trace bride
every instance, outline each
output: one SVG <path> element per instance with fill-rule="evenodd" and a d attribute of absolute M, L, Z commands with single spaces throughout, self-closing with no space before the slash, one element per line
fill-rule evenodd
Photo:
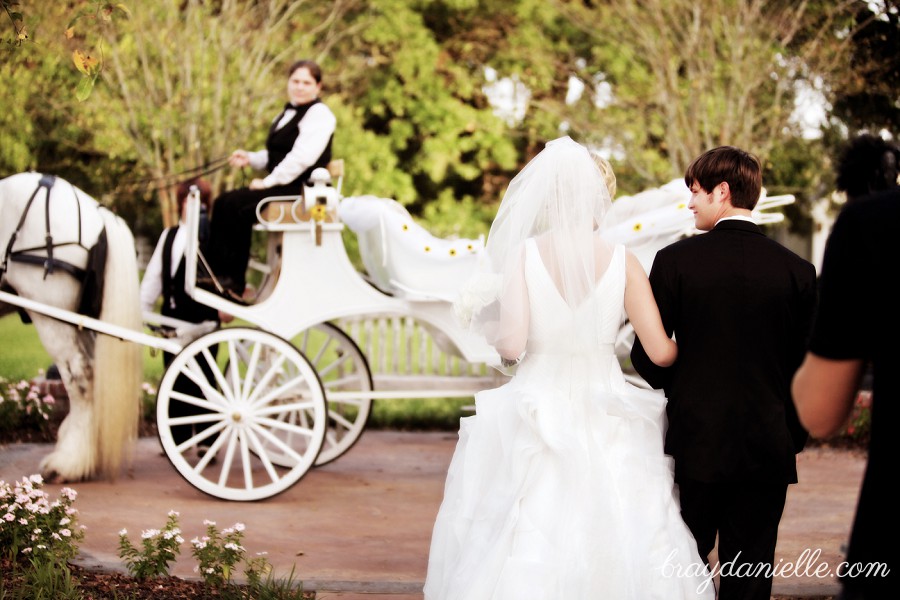
<path fill-rule="evenodd" d="M 434 528 L 424 593 L 426 599 L 562 600 L 714 598 L 713 587 L 692 535 L 682 521 L 673 482 L 671 459 L 662 453 L 666 402 L 661 393 L 634 387 L 624 380 L 613 346 L 625 311 L 653 362 L 668 367 L 677 357 L 677 344 L 666 336 L 646 275 L 637 259 L 622 246 L 608 244 L 597 231 L 611 202 L 602 174 L 586 148 L 565 137 L 552 141 L 512 180 L 488 236 L 485 264 L 458 300 L 457 307 L 499 352 L 506 366 L 517 363 L 515 376 L 504 386 L 476 394 L 476 416 L 462 418 L 459 441 L 447 475 L 444 497 Z"/>

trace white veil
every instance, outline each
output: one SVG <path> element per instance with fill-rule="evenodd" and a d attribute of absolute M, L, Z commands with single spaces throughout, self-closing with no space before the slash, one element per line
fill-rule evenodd
<path fill-rule="evenodd" d="M 463 289 L 456 303 L 457 314 L 492 345 L 506 359 L 516 359 L 525 348 L 528 332 L 529 305 L 524 273 L 525 240 L 534 238 L 545 268 L 563 301 L 574 311 L 596 287 L 596 283 L 608 266 L 612 248 L 600 238 L 597 230 L 612 202 L 603 174 L 588 150 L 567 136 L 552 141 L 520 171 L 510 183 L 488 235 L 484 259 L 475 275 Z"/>

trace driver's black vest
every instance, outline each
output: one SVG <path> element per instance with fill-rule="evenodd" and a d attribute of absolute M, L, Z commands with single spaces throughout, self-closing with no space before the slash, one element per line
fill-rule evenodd
<path fill-rule="evenodd" d="M 266 148 L 268 152 L 268 158 L 266 169 L 270 174 L 276 166 L 280 164 L 291 150 L 300 132 L 298 125 L 300 121 L 310 108 L 321 101 L 317 99 L 310 103 L 296 107 L 296 113 L 283 127 L 276 129 L 283 113 L 272 123 L 266 143 Z M 326 167 L 331 160 L 332 154 L 332 134 L 324 151 L 317 161 L 307 169 L 298 178 L 286 185 L 302 184 L 306 182 L 315 168 Z"/>

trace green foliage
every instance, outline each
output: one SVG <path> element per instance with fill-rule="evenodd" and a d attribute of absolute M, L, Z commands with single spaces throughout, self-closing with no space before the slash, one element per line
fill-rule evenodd
<path fill-rule="evenodd" d="M 73 577 L 69 567 L 65 564 L 49 564 L 45 563 L 32 565 L 32 567 L 24 570 L 24 580 L 18 592 L 23 599 L 34 600 L 80 600 L 84 597 Z"/>
<path fill-rule="evenodd" d="M 123 529 L 119 533 L 119 556 L 125 563 L 131 575 L 139 579 L 168 576 L 170 565 L 180 553 L 180 544 L 185 540 L 180 536 L 181 531 L 178 526 L 178 512 L 170 511 L 168 515 L 166 524 L 162 530 L 149 529 L 142 532 L 140 547 L 134 546 L 127 536 L 127 530 Z"/>
<path fill-rule="evenodd" d="M 265 579 L 261 578 L 257 570 L 249 570 L 245 572 L 248 579 L 246 594 L 238 597 L 256 600 L 303 600 L 308 597 L 303 591 L 302 581 L 296 580 L 295 567 L 292 566 L 291 571 L 286 578 L 277 578 L 270 570 L 266 575 Z"/>
<path fill-rule="evenodd" d="M 368 427 L 375 429 L 422 430 L 454 431 L 458 429 L 463 409 L 473 403 L 472 398 L 432 398 L 428 399 L 393 399 L 385 401 L 377 401 L 373 404 L 372 411 Z"/>
<path fill-rule="evenodd" d="M 28 34 L 24 22 L 24 18 L 22 12 L 20 12 L 20 2 L 13 0 L 0 0 L 0 5 L 5 15 L 4 21 L 8 19 L 11 29 L 11 36 L 3 39 L 6 44 L 19 46 L 28 40 Z"/>

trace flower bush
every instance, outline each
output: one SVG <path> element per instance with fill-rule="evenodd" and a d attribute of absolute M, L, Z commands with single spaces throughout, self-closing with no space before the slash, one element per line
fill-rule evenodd
<path fill-rule="evenodd" d="M 198 561 L 198 565 L 196 569 L 207 584 L 219 587 L 232 583 L 232 579 L 236 565 L 241 562 L 246 562 L 246 551 L 242 544 L 243 538 L 244 524 L 236 523 L 233 527 L 224 529 L 221 533 L 217 530 L 215 522 L 205 520 L 204 524 L 207 528 L 205 536 L 195 538 L 191 540 L 192 554 Z M 263 561 L 263 565 L 247 563 L 252 573 L 266 569 L 267 561 Z"/>
<path fill-rule="evenodd" d="M 119 555 L 123 560 L 132 576 L 140 579 L 165 576 L 169 574 L 169 567 L 180 552 L 180 545 L 184 541 L 177 523 L 179 514 L 175 511 L 169 511 L 166 526 L 162 530 L 150 529 L 142 531 L 140 548 L 134 546 L 127 536 L 127 530 L 123 529 L 119 533 Z"/>
<path fill-rule="evenodd" d="M 858 393 L 851 411 L 850 419 L 845 429 L 844 434 L 856 442 L 861 443 L 867 443 L 869 439 L 871 431 L 871 391 L 863 390 Z"/>
<path fill-rule="evenodd" d="M 222 588 L 233 585 L 233 580 L 237 565 L 244 563 L 244 574 L 251 589 L 259 589 L 272 586 L 271 565 L 262 553 L 249 560 L 243 545 L 244 525 L 240 523 L 219 532 L 214 521 L 205 520 L 206 534 L 191 540 L 192 554 L 199 564 L 195 568 L 206 585 Z M 120 530 L 119 555 L 125 563 L 131 575 L 139 579 L 169 575 L 169 566 L 179 553 L 183 540 L 178 524 L 179 513 L 170 510 L 165 527 L 161 530 L 150 529 L 143 531 L 141 544 L 138 548 L 130 542 L 126 530 Z"/>
<path fill-rule="evenodd" d="M 32 475 L 12 485 L 0 480 L 0 548 L 12 559 L 27 557 L 33 562 L 64 562 L 78 554 L 78 544 L 84 537 L 84 527 L 77 524 L 77 510 L 72 506 L 77 494 L 72 488 L 63 488 L 58 499 L 53 502 L 42 488 L 43 481 L 40 475 Z"/>
<path fill-rule="evenodd" d="M 49 431 L 51 415 L 54 409 L 55 401 L 54 397 L 49 394 L 41 395 L 40 390 L 37 385 L 25 380 L 14 382 L 0 376 L 0 432 L 14 431 L 18 429 L 35 429 L 45 434 Z"/>
<path fill-rule="evenodd" d="M 78 554 L 79 544 L 84 537 L 84 527 L 77 524 L 77 511 L 73 505 L 78 494 L 71 488 L 61 488 L 58 500 L 51 500 L 42 489 L 43 481 L 40 475 L 32 475 L 12 485 L 0 480 L 0 563 L 7 569 L 11 566 L 18 575 L 6 580 L 7 570 L 0 580 L 0 598 L 43 598 L 76 599 L 84 597 L 66 563 Z M 192 539 L 192 553 L 199 563 L 196 569 L 202 577 L 204 585 L 218 587 L 217 597 L 264 600 L 301 600 L 309 598 L 295 580 L 293 570 L 287 579 L 278 579 L 273 576 L 272 567 L 263 552 L 249 559 L 243 545 L 244 525 L 239 523 L 220 532 L 213 521 L 205 521 L 206 535 Z M 178 524 L 179 512 L 170 511 L 163 530 L 143 530 L 139 546 L 132 544 L 125 529 L 119 532 L 119 555 L 125 563 L 131 576 L 142 580 L 166 576 L 184 541 Z M 234 583 L 234 574 L 239 563 L 244 563 L 244 572 L 247 582 L 243 587 Z"/>

